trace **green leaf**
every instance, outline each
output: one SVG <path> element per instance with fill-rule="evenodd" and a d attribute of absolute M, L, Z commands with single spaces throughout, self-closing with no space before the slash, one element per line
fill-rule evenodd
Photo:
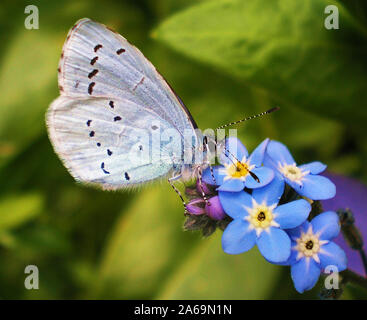
<path fill-rule="evenodd" d="M 17 227 L 27 222 L 35 217 L 42 212 L 43 204 L 43 198 L 41 194 L 35 193 L 30 193 L 28 194 L 10 195 L 1 199 L 0 202 L 0 232 Z"/>
<path fill-rule="evenodd" d="M 339 7 L 340 30 L 327 30 L 324 26 L 324 9 L 331 2 L 326 0 L 315 0 L 305 1 L 283 0 L 266 1 L 260 0 L 245 1 L 239 0 L 218 0 L 205 2 L 175 15 L 167 20 L 155 30 L 153 36 L 167 44 L 181 53 L 213 65 L 234 76 L 246 80 L 250 85 L 266 89 L 281 105 L 288 104 L 341 120 L 364 126 L 367 119 L 367 80 L 365 76 L 367 49 L 365 43 L 366 30 L 354 20 L 342 6 L 334 1 Z"/>
<path fill-rule="evenodd" d="M 97 285 L 98 297 L 109 298 L 129 299 L 140 298 L 150 298 L 170 274 L 173 268 L 184 259 L 198 238 L 192 234 L 183 232 L 182 225 L 184 220 L 183 209 L 179 198 L 168 184 L 163 183 L 155 188 L 151 186 L 143 191 L 134 201 L 134 205 L 123 214 L 117 223 L 104 251 Z"/>
<path fill-rule="evenodd" d="M 62 45 L 63 37 L 58 37 L 53 34 L 36 30 L 30 30 L 22 29 L 16 35 L 8 49 L 1 63 L 0 82 L 0 86 L 2 89 L 0 115 L 0 164 L 17 153 L 45 131 L 45 113 L 53 98 L 57 97 L 57 65 Z"/>
<path fill-rule="evenodd" d="M 201 242 L 200 244 L 185 262 L 167 282 L 160 294 L 154 298 L 161 299 L 264 299 L 274 287 L 278 278 L 281 267 L 273 265 L 265 261 L 257 249 L 255 248 L 248 252 L 240 255 L 228 255 L 223 252 L 221 246 L 221 238 L 222 232 L 217 231 L 214 235 Z"/>

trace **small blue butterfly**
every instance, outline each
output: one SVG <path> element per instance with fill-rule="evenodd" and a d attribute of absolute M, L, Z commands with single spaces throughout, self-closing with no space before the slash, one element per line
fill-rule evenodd
<path fill-rule="evenodd" d="M 89 19 L 81 19 L 71 29 L 64 44 L 58 70 L 58 80 L 60 95 L 51 105 L 47 114 L 47 123 L 49 136 L 55 150 L 73 177 L 78 181 L 101 186 L 105 189 L 118 189 L 137 185 L 163 177 L 168 177 L 174 189 L 178 191 L 171 182 L 178 179 L 187 180 L 201 175 L 201 171 L 209 164 L 208 137 L 202 137 L 189 111 L 164 79 L 138 49 L 129 43 L 125 38 L 104 26 Z M 154 144 L 154 135 L 169 132 L 172 139 L 160 139 Z M 197 150 L 202 156 L 193 161 L 185 161 L 186 154 L 197 154 Z"/>

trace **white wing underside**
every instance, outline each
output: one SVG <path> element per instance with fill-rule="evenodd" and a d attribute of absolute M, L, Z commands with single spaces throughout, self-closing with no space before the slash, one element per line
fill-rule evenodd
<path fill-rule="evenodd" d="M 163 120 L 159 120 L 153 112 L 126 100 L 114 100 L 114 109 L 109 106 L 109 99 L 103 98 L 96 98 L 78 99 L 61 96 L 53 102 L 48 112 L 48 120 L 49 134 L 55 150 L 63 161 L 65 165 L 76 180 L 89 183 L 102 184 L 104 188 L 114 189 L 149 181 L 165 175 L 172 167 L 172 157 L 180 151 L 168 141 L 164 147 L 161 143 L 161 148 L 152 148 L 152 144 L 146 124 L 156 124 L 155 131 L 164 130 L 171 127 L 169 123 Z M 123 119 L 119 114 L 125 115 Z"/>
<path fill-rule="evenodd" d="M 81 19 L 70 31 L 64 45 L 59 67 L 59 86 L 61 96 L 52 103 L 47 115 L 49 135 L 55 150 L 71 173 L 79 181 L 100 184 L 105 188 L 115 189 L 138 184 L 164 176 L 173 168 L 172 161 L 166 157 L 181 158 L 183 151 L 170 143 L 161 143 L 158 151 L 146 138 L 138 137 L 144 131 L 171 129 L 176 131 L 181 137 L 186 129 L 195 130 L 192 118 L 165 81 L 139 50 L 127 42 L 125 38 L 102 25 L 87 19 Z M 150 161 L 146 162 L 148 152 Z M 159 151 L 160 157 L 155 156 Z"/>

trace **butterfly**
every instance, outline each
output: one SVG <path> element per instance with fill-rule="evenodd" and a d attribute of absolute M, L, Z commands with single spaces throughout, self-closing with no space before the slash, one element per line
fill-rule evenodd
<path fill-rule="evenodd" d="M 135 186 L 167 176 L 171 185 L 184 201 L 181 195 L 172 182 L 179 179 L 187 180 L 201 175 L 202 170 L 208 166 L 210 157 L 208 137 L 201 134 L 192 116 L 181 100 L 156 69 L 135 46 L 131 45 L 125 38 L 100 23 L 85 18 L 78 21 L 69 32 L 63 47 L 58 69 L 58 82 L 60 95 L 50 106 L 46 116 L 49 137 L 56 152 L 72 176 L 78 181 L 99 186 L 105 189 L 119 189 Z M 184 161 L 187 154 L 200 154 L 195 161 Z M 165 132 L 169 132 L 169 137 L 153 140 L 154 135 L 160 136 Z"/>

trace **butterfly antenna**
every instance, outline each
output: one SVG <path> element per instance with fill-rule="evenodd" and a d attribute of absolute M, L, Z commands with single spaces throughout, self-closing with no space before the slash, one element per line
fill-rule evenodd
<path fill-rule="evenodd" d="M 250 116 L 240 120 L 226 124 L 216 128 L 216 130 L 225 128 L 229 126 L 235 125 L 245 121 L 251 120 L 271 113 L 280 109 L 280 107 L 274 107 L 268 110 L 255 115 Z"/>

